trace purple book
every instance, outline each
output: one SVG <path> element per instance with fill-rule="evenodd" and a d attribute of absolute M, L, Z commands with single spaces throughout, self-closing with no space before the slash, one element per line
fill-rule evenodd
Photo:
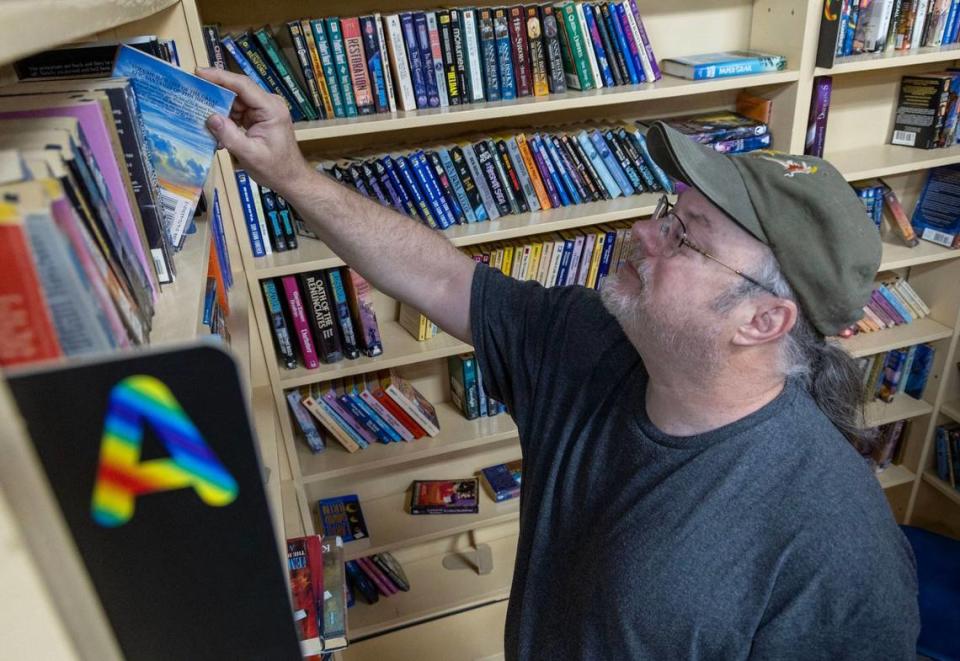
<path fill-rule="evenodd" d="M 875 290 L 871 294 L 871 301 L 882 308 L 887 315 L 898 325 L 907 323 L 906 319 L 896 311 L 896 310 L 883 296 L 879 291 Z"/>
<path fill-rule="evenodd" d="M 626 1 L 619 3 L 611 3 L 610 9 L 613 10 L 622 27 L 629 52 L 624 56 L 629 56 L 633 62 L 638 73 L 644 72 L 640 55 L 638 50 L 644 46 L 636 42 L 627 17 L 626 12 L 631 11 Z M 653 82 L 646 79 L 645 72 L 641 77 L 641 82 Z"/>
<path fill-rule="evenodd" d="M 369 444 L 376 443 L 377 439 L 375 435 L 354 417 L 339 400 L 337 394 L 332 388 L 322 394 L 322 399 L 334 410 L 341 416 L 343 420 L 349 424 L 354 431 L 358 434 Z"/>
<path fill-rule="evenodd" d="M 810 111 L 804 150 L 805 154 L 822 158 L 824 153 L 826 129 L 832 88 L 832 76 L 821 76 L 814 79 L 814 91 Z"/>
<path fill-rule="evenodd" d="M 642 42 L 642 46 L 645 50 L 653 73 L 653 81 L 659 80 L 663 77 L 657 62 L 650 39 L 649 38 L 639 12 L 636 0 L 629 0 L 630 9 L 634 15 Z"/>

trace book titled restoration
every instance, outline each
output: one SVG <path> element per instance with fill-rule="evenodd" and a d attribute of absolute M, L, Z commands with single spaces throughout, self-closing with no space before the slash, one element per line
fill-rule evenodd
<path fill-rule="evenodd" d="M 167 232 L 172 245 L 179 245 L 194 213 L 216 149 L 216 141 L 204 126 L 208 116 L 214 113 L 228 115 L 235 96 L 233 92 L 208 82 L 164 61 L 125 45 L 120 45 L 113 74 L 131 79 L 139 104 L 147 139 L 160 187 L 160 200 Z"/>

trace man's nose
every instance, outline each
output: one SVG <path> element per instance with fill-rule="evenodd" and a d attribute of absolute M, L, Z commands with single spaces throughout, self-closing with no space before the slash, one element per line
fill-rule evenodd
<path fill-rule="evenodd" d="M 643 219 L 635 222 L 631 229 L 631 236 L 632 240 L 644 257 L 651 257 L 656 255 L 656 251 L 655 247 L 659 244 L 659 222 L 652 219 Z"/>

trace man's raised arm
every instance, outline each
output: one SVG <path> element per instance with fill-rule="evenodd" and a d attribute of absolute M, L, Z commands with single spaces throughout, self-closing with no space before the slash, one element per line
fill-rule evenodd
<path fill-rule="evenodd" d="M 236 92 L 237 96 L 229 118 L 212 114 L 206 124 L 222 146 L 230 152 L 256 181 L 276 190 L 295 208 L 310 227 L 335 253 L 381 291 L 418 309 L 447 332 L 465 342 L 472 342 L 469 311 L 471 283 L 475 264 L 438 233 L 411 219 L 361 196 L 311 168 L 304 159 L 295 138 L 287 107 L 279 96 L 268 94 L 247 77 L 216 69 L 201 69 L 197 75 Z"/>

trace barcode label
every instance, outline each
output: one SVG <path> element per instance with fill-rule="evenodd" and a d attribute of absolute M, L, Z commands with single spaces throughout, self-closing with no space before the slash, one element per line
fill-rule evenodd
<path fill-rule="evenodd" d="M 921 236 L 924 239 L 947 247 L 951 247 L 954 239 L 952 235 L 929 228 L 925 228 Z"/>
<path fill-rule="evenodd" d="M 162 249 L 151 249 L 151 256 L 153 260 L 159 283 L 162 284 L 169 284 L 173 282 L 173 280 L 167 268 L 166 262 Z"/>
<path fill-rule="evenodd" d="M 192 216 L 194 207 L 192 200 L 176 194 L 166 189 L 161 187 L 159 193 L 161 210 L 163 215 L 171 245 L 176 246 L 180 245 L 184 233 Z"/>
<path fill-rule="evenodd" d="M 914 146 L 916 142 L 917 133 L 908 131 L 903 131 L 895 130 L 893 136 L 892 143 L 897 145 Z"/>

